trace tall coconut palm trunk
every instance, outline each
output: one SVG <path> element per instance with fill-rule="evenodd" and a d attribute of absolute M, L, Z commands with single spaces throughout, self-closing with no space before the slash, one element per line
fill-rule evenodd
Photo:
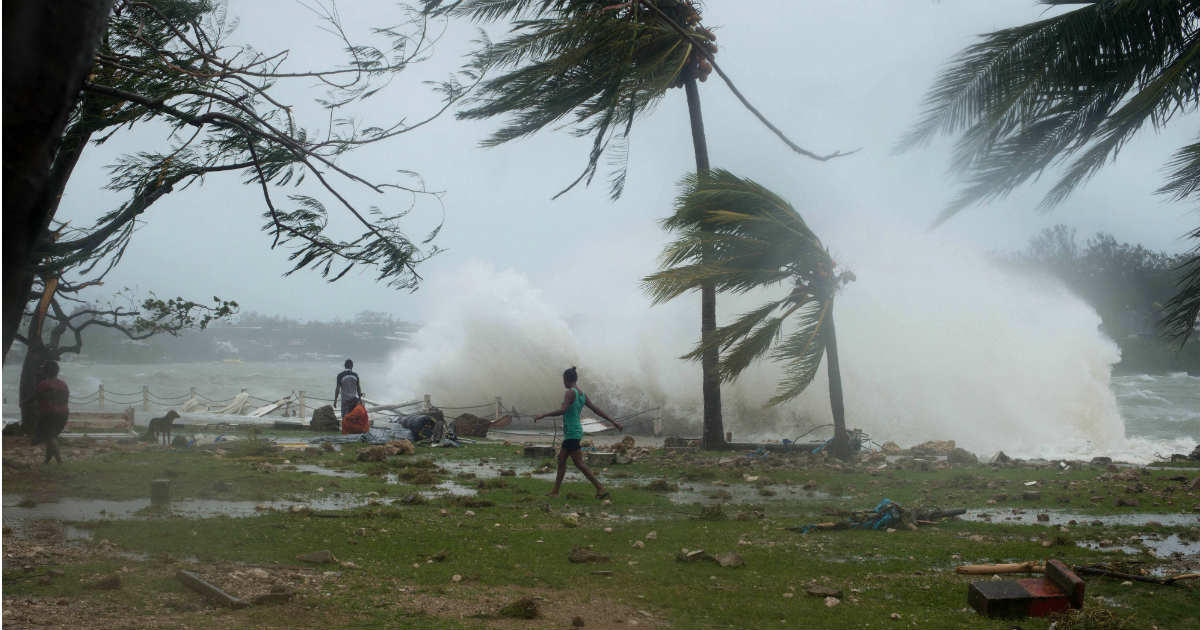
<path fill-rule="evenodd" d="M 832 454 L 841 459 L 848 459 L 850 455 L 850 447 L 845 425 L 845 417 L 842 387 L 834 321 L 831 304 L 827 327 L 826 354 L 830 401 L 835 434 L 831 446 Z"/>
<path fill-rule="evenodd" d="M 714 284 L 709 280 L 701 284 L 701 342 L 707 347 L 701 359 L 702 375 L 703 417 L 702 446 L 707 449 L 725 447 L 720 390 L 720 376 L 718 368 L 719 352 L 717 346 L 708 343 L 716 327 L 716 293 Z M 706 177 L 710 167 L 697 81 L 693 76 L 685 82 L 685 88 L 698 177 L 702 183 Z"/>

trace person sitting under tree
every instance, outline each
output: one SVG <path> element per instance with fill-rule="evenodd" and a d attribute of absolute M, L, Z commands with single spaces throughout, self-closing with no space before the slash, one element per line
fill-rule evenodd
<path fill-rule="evenodd" d="M 555 484 L 548 496 L 558 496 L 565 473 L 567 456 L 571 458 L 575 465 L 596 488 L 596 499 L 605 499 L 610 496 L 583 460 L 580 442 L 584 436 L 580 416 L 584 405 L 592 410 L 595 414 L 611 423 L 619 431 L 623 431 L 623 426 L 593 404 L 577 386 L 578 377 L 576 368 L 573 366 L 563 372 L 563 383 L 566 390 L 561 409 L 534 416 L 534 422 L 546 417 L 563 416 L 564 439 L 557 455 L 557 470 Z"/>

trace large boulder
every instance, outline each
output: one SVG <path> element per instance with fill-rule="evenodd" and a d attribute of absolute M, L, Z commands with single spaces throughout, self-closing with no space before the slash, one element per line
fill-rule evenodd
<path fill-rule="evenodd" d="M 331 405 L 326 405 L 315 410 L 310 421 L 310 429 L 314 431 L 331 431 L 335 432 L 340 431 L 340 422 L 335 411 Z"/>

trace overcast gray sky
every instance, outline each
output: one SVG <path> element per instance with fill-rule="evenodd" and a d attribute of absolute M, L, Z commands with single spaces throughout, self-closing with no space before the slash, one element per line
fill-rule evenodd
<path fill-rule="evenodd" d="M 550 132 L 490 150 L 476 145 L 499 121 L 465 123 L 447 116 L 419 131 L 346 157 L 342 166 L 378 180 L 401 168 L 419 171 L 430 188 L 444 190 L 445 226 L 436 243 L 448 250 L 421 268 L 426 283 L 439 291 L 397 292 L 376 284 L 369 268 L 330 286 L 310 271 L 280 278 L 289 267 L 283 250 L 269 251 L 269 238 L 261 232 L 262 195 L 232 175 L 212 176 L 201 186 L 169 195 L 153 207 L 108 286 L 194 297 L 218 295 L 239 300 L 243 309 L 315 320 L 348 315 L 365 309 L 387 311 L 401 318 L 422 322 L 431 312 L 430 295 L 443 294 L 465 264 L 481 262 L 527 275 L 550 302 L 569 314 L 583 299 L 628 300 L 639 278 L 652 270 L 665 237 L 656 221 L 670 212 L 676 181 L 694 165 L 683 93 L 677 89 L 635 126 L 627 191 L 620 201 L 610 202 L 601 172 L 595 185 L 550 200 L 584 165 L 589 142 Z M 818 152 L 863 147 L 857 155 L 821 164 L 791 153 L 739 105 L 714 75 L 701 89 L 712 164 L 757 179 L 791 200 L 837 255 L 839 242 L 926 225 L 955 194 L 958 183 L 948 175 L 948 142 L 897 156 L 890 149 L 919 114 L 923 96 L 941 67 L 978 34 L 1044 17 L 1046 8 L 1029 0 L 892 1 L 708 0 L 704 20 L 718 32 L 719 60 L 750 100 L 800 144 Z M 1099 230 L 1157 249 L 1180 251 L 1187 245 L 1180 237 L 1199 220 L 1192 208 L 1154 197 L 1169 155 L 1196 132 L 1196 116 L 1175 119 L 1164 133 L 1146 129 L 1098 176 L 1048 216 L 1033 210 L 1052 177 L 990 205 L 968 209 L 940 230 L 985 250 L 1017 250 L 1043 227 L 1066 222 L 1085 237 Z M 230 0 L 229 13 L 241 21 L 230 41 L 249 43 L 264 53 L 290 49 L 289 69 L 326 65 L 340 54 L 338 43 L 319 29 L 318 19 L 294 0 Z M 418 119 L 437 105 L 420 81 L 445 75 L 459 64 L 473 30 L 461 25 L 450 28 L 429 61 L 405 74 L 358 113 L 366 120 L 383 123 L 401 116 Z M 87 152 L 70 184 L 59 215 L 80 225 L 120 203 L 121 197 L 103 190 L 107 165 L 117 154 L 162 145 L 162 133 L 145 127 Z M 392 1 L 346 0 L 338 5 L 351 35 L 368 37 L 367 28 L 400 22 L 401 14 Z M 418 238 L 444 217 L 441 208 L 426 203 L 411 215 L 411 235 Z M 321 92 L 316 84 L 285 92 L 298 105 Z M 356 192 L 358 202 L 404 204 L 404 198 L 378 199 Z M 349 229 L 351 217 L 334 209 L 331 223 Z"/>

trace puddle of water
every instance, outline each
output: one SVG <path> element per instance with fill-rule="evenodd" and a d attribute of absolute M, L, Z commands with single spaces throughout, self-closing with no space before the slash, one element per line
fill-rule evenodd
<path fill-rule="evenodd" d="M 297 472 L 308 473 L 322 476 L 326 476 L 340 478 L 361 478 L 367 476 L 362 473 L 351 471 L 334 470 L 317 465 L 309 464 L 293 464 L 286 470 L 293 470 Z"/>
<path fill-rule="evenodd" d="M 296 506 L 319 510 L 345 510 L 365 505 L 373 498 L 360 495 L 337 494 L 306 499 L 302 501 L 280 500 L 259 502 L 249 501 L 231 501 L 208 499 L 186 499 L 173 501 L 161 510 L 151 510 L 149 498 L 124 500 L 72 499 L 37 504 L 31 507 L 18 506 L 22 499 L 21 495 L 5 495 L 3 509 L 3 522 L 5 526 L 19 526 L 27 522 L 46 519 L 70 522 L 90 522 L 103 520 L 152 518 L 170 516 L 197 518 L 208 518 L 222 515 L 237 518 L 254 516 L 268 510 L 288 510 Z"/>
<path fill-rule="evenodd" d="M 1078 546 L 1093 550 L 1108 551 L 1120 551 L 1133 556 L 1146 550 L 1158 559 L 1169 559 L 1178 554 L 1183 556 L 1192 555 L 1200 555 L 1200 544 L 1194 544 L 1182 539 L 1176 534 L 1172 534 L 1163 539 L 1153 536 L 1135 536 L 1132 540 L 1133 544 L 1127 544 L 1132 539 L 1123 539 L 1115 544 L 1104 544 L 1108 541 L 1081 541 L 1077 543 Z"/>
<path fill-rule="evenodd" d="M 977 522 L 981 521 L 1005 524 L 1009 523 L 1033 525 L 1059 526 L 1068 524 L 1072 519 L 1079 524 L 1090 524 L 1096 521 L 1105 526 L 1124 525 L 1143 526 L 1153 521 L 1166 526 L 1193 526 L 1200 525 L 1200 515 L 1181 513 L 1158 514 L 1154 513 L 1141 513 L 1094 515 L 1048 510 L 1043 511 L 1033 510 L 1021 510 L 1016 513 L 1011 511 L 975 509 L 966 512 L 961 518 Z M 1039 521 L 1036 516 L 1043 513 L 1049 516 L 1049 521 Z"/>

